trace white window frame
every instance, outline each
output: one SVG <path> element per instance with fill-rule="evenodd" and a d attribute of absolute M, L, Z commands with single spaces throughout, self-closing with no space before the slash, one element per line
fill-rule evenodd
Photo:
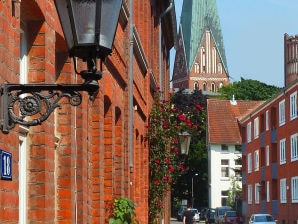
<path fill-rule="evenodd" d="M 28 186 L 28 161 L 27 140 L 26 133 L 19 133 L 19 161 L 18 165 L 19 185 L 18 183 L 19 190 L 18 195 L 19 205 L 19 209 L 18 216 L 19 214 L 18 223 L 21 224 L 26 224 L 28 216 L 27 206 L 28 196 L 27 190 Z M 20 76 L 19 80 L 20 84 L 26 84 L 28 77 L 28 56 L 27 54 L 28 50 L 26 30 L 21 29 L 20 54 Z"/>
<path fill-rule="evenodd" d="M 297 91 L 293 93 L 290 96 L 290 120 L 292 120 L 296 118 L 297 118 Z"/>
<path fill-rule="evenodd" d="M 254 170 L 257 171 L 259 170 L 259 150 L 256 150 L 254 153 Z"/>
<path fill-rule="evenodd" d="M 266 113 L 265 117 L 266 116 L 265 118 L 266 122 L 266 128 L 265 126 L 267 132 L 269 129 L 269 110 L 267 110 Z"/>
<path fill-rule="evenodd" d="M 286 139 L 284 138 L 285 139 L 281 139 L 280 142 L 279 146 L 280 150 L 279 149 L 280 153 L 280 165 L 285 164 L 286 164 Z"/>
<path fill-rule="evenodd" d="M 285 100 L 283 100 L 279 102 L 279 126 L 281 126 L 285 124 Z"/>
<path fill-rule="evenodd" d="M 294 176 L 296 177 L 292 177 L 291 180 L 291 191 L 292 203 L 298 203 L 298 176 Z"/>
<path fill-rule="evenodd" d="M 255 186 L 255 204 L 259 204 L 260 200 L 260 196 L 259 187 L 260 189 L 259 183 L 256 183 Z"/>
<path fill-rule="evenodd" d="M 270 183 L 268 180 L 266 183 L 266 201 L 269 202 L 270 202 Z"/>
<path fill-rule="evenodd" d="M 282 178 L 284 179 L 280 179 L 280 203 L 287 203 L 287 195 L 286 178 Z"/>
<path fill-rule="evenodd" d="M 248 204 L 252 204 L 252 185 L 248 185 L 247 188 L 247 193 L 248 195 L 247 194 Z"/>
<path fill-rule="evenodd" d="M 292 135 L 291 134 L 290 140 L 291 138 L 290 142 L 291 150 L 291 161 L 294 162 L 292 161 L 297 161 L 298 159 L 298 135 L 297 133 Z"/>
<path fill-rule="evenodd" d="M 269 166 L 270 164 L 270 150 L 269 145 L 267 145 L 265 151 L 266 149 L 266 166 Z"/>
<path fill-rule="evenodd" d="M 251 142 L 251 123 L 250 121 L 247 125 L 247 141 L 248 143 Z"/>
<path fill-rule="evenodd" d="M 247 164 L 248 173 L 251 173 L 252 171 L 252 155 L 250 152 L 247 157 L 247 161 L 248 159 Z"/>
<path fill-rule="evenodd" d="M 259 136 L 259 118 L 258 117 L 254 119 L 254 139 L 257 139 Z"/>

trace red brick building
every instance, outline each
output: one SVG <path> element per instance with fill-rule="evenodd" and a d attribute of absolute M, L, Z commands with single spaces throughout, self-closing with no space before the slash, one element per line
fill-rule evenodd
<path fill-rule="evenodd" d="M 240 120 L 242 128 L 243 142 L 243 191 L 244 203 L 243 212 L 244 216 L 248 218 L 253 213 L 270 213 L 282 223 L 294 223 L 298 218 L 297 214 L 298 204 L 298 141 L 297 98 L 298 82 L 296 81 L 277 96 L 267 102 L 254 111 L 250 113 L 244 118 Z"/>
<path fill-rule="evenodd" d="M 171 0 L 161 1 L 153 0 L 125 0 L 121 10 L 112 55 L 107 58 L 103 67 L 103 77 L 99 82 L 100 88 L 94 101 L 90 101 L 87 93 L 82 93 L 83 99 L 81 106 L 73 107 L 66 100 L 62 100 L 62 108 L 55 110 L 47 120 L 40 125 L 31 127 L 16 125 L 7 135 L 0 133 L 0 148 L 12 154 L 12 181 L 0 180 L 0 223 L 107 223 L 113 199 L 117 197 L 128 197 L 137 204 L 136 210 L 137 220 L 141 223 L 148 223 L 148 147 L 145 128 L 151 107 L 153 92 L 156 88 L 161 88 L 166 99 L 169 91 L 169 51 L 174 46 L 176 30 L 175 8 Z M 66 45 L 53 0 L 0 1 L 0 83 L 82 83 L 82 79 L 74 71 L 73 63 L 68 57 Z M 86 66 L 79 60 L 77 69 L 82 69 Z"/>

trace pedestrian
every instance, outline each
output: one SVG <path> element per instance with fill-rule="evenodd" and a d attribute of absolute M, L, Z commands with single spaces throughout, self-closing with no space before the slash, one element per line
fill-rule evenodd
<path fill-rule="evenodd" d="M 187 206 L 187 208 L 184 212 L 183 215 L 183 224 L 193 224 L 194 218 L 194 214 L 191 210 L 191 207 L 189 203 Z"/>

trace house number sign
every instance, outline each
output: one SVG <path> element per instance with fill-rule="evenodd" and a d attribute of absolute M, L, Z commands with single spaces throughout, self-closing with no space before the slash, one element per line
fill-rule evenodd
<path fill-rule="evenodd" d="M 0 149 L 0 154 L 1 162 L 0 160 L 1 174 L 1 179 L 4 180 L 12 180 L 12 157 L 11 153 L 8 152 Z"/>

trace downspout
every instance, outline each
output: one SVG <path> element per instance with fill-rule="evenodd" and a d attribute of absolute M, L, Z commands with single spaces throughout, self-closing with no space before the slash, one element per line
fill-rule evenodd
<path fill-rule="evenodd" d="M 162 72 L 163 68 L 162 63 L 162 20 L 165 15 L 172 9 L 174 5 L 173 0 L 171 0 L 170 3 L 170 4 L 166 10 L 159 16 L 159 79 L 160 91 L 164 92 L 163 91 L 163 87 L 164 88 Z M 164 96 L 165 95 L 161 94 L 161 98 L 165 97 Z"/>
<path fill-rule="evenodd" d="M 161 99 L 163 99 L 165 94 L 163 90 L 164 88 L 163 80 L 162 69 L 163 71 L 162 62 L 162 20 L 165 15 L 169 12 L 171 11 L 174 6 L 173 0 L 170 0 L 170 4 L 167 8 L 159 17 L 159 79 L 160 91 L 163 93 L 160 96 Z M 161 224 L 164 224 L 165 220 L 164 219 L 164 214 L 162 215 Z"/>
<path fill-rule="evenodd" d="M 128 135 L 129 163 L 129 172 L 130 172 L 129 176 L 129 180 L 130 186 L 132 185 L 133 161 L 134 163 L 133 156 L 134 152 L 133 147 L 133 135 L 134 137 L 133 129 L 133 125 L 134 121 L 133 116 L 133 47 L 134 49 L 133 32 L 134 27 L 133 20 L 133 0 L 130 0 L 129 3 L 130 18 L 129 20 L 130 22 L 129 27 L 130 25 L 129 36 L 130 45 L 129 48 L 129 75 L 128 80 L 129 102 L 128 107 L 129 105 L 129 120 Z M 129 194 L 129 198 L 131 198 L 131 190 L 127 193 Z"/>

